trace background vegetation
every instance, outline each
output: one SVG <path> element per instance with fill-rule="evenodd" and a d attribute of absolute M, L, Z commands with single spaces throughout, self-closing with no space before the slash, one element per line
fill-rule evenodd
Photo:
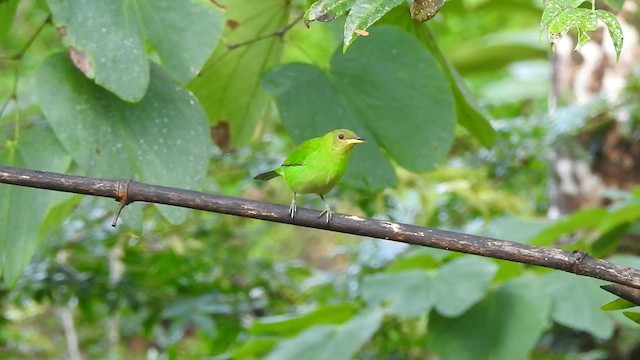
<path fill-rule="evenodd" d="M 584 251 L 617 263 L 640 268 L 637 242 L 640 211 L 637 82 L 634 35 L 636 12 L 624 10 L 636 1 L 585 2 L 571 1 L 493 0 L 415 1 L 441 11 L 425 24 L 411 19 L 411 1 L 324 1 L 317 4 L 285 0 L 150 1 L 0 0 L 0 165 L 112 178 L 134 178 L 140 181 L 287 204 L 291 195 L 284 182 L 255 183 L 251 176 L 278 165 L 295 143 L 339 127 L 352 128 L 369 142 L 355 150 L 345 180 L 329 197 L 334 209 L 341 212 L 485 235 L 501 239 Z M 0 293 L 0 355 L 8 359 L 54 358 L 373 359 L 633 359 L 640 350 L 639 326 L 617 311 L 605 312 L 599 307 L 616 297 L 598 289 L 602 282 L 540 268 L 388 242 L 162 206 L 131 204 L 124 210 L 119 227 L 110 227 L 115 202 L 3 185 L 0 189 L 0 244 L 3 284 Z M 622 73 L 617 90 L 593 86 L 585 99 L 578 84 L 564 89 L 557 75 L 574 76 L 597 55 L 568 53 L 581 59 L 563 64 L 561 48 L 566 38 L 583 44 L 585 49 L 607 49 L 614 60 L 591 68 L 591 73 Z M 625 49 L 613 12 L 625 21 Z M 568 164 L 575 187 L 567 185 L 563 164 Z M 559 49 L 552 54 L 541 25 Z M 319 208 L 319 200 L 304 197 L 304 206 Z M 597 192 L 586 186 L 594 175 L 599 179 Z"/>

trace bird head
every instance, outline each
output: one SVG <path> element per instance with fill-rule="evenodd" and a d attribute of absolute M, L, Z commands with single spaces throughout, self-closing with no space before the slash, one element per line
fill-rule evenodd
<path fill-rule="evenodd" d="M 350 150 L 354 145 L 363 143 L 367 142 L 363 138 L 359 137 L 352 131 L 345 129 L 339 129 L 331 132 L 323 136 L 332 143 L 332 148 L 336 150 Z"/>

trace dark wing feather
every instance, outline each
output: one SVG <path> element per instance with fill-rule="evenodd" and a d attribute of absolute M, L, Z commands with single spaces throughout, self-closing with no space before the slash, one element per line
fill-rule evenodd
<path fill-rule="evenodd" d="M 280 175 L 274 170 L 263 173 L 259 174 L 254 177 L 254 179 L 266 181 L 278 176 Z"/>

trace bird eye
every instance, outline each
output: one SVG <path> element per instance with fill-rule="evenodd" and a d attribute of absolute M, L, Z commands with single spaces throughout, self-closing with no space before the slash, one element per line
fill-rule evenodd
<path fill-rule="evenodd" d="M 342 133 L 341 132 L 338 136 L 339 139 L 342 140 L 345 138 L 344 134 Z"/>

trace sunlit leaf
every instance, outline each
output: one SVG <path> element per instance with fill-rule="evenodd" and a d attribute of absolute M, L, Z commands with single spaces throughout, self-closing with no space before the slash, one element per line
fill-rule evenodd
<path fill-rule="evenodd" d="M 622 48 L 623 42 L 623 35 L 621 26 L 619 22 L 615 16 L 611 13 L 607 11 L 603 10 L 596 10 L 595 12 L 599 20 L 603 22 L 606 25 L 613 42 L 616 53 L 617 59 L 619 59 Z"/>
<path fill-rule="evenodd" d="M 636 323 L 640 325 L 640 312 L 623 312 L 624 316 L 625 316 Z"/>
<path fill-rule="evenodd" d="M 404 2 L 404 0 L 356 0 L 347 17 L 344 28 L 344 39 L 343 52 L 347 49 L 355 39 L 357 34 L 356 30 L 365 30 L 393 8 Z"/>
<path fill-rule="evenodd" d="M 585 8 L 578 7 L 586 1 L 580 0 L 550 0 L 545 2 L 544 9 L 540 25 L 540 31 L 548 29 L 551 43 L 555 44 L 557 40 L 571 29 L 576 29 L 578 36 L 576 49 L 581 48 L 590 38 L 588 33 L 597 29 L 598 25 L 598 20 L 600 20 L 607 26 L 613 42 L 617 57 L 618 59 L 622 48 L 623 36 L 621 26 L 616 17 L 608 11 Z"/>
<path fill-rule="evenodd" d="M 267 95 L 260 87 L 260 81 L 265 72 L 279 62 L 282 50 L 282 41 L 280 37 L 268 35 L 285 26 L 289 16 L 288 2 L 277 0 L 245 1 L 235 0 L 218 1 L 225 6 L 227 23 L 223 35 L 223 39 L 214 53 L 205 65 L 203 71 L 192 83 L 190 87 L 201 102 L 208 115 L 211 125 L 225 122 L 230 125 L 230 140 L 235 145 L 245 144 L 254 132 L 258 122 L 264 115 L 264 111 L 269 99 Z M 263 35 L 267 38 L 260 39 Z"/>
<path fill-rule="evenodd" d="M 550 23 L 548 28 L 550 36 L 554 39 L 557 39 L 573 28 L 576 28 L 578 32 L 578 42 L 575 48 L 579 48 L 586 43 L 589 39 L 587 32 L 597 29 L 598 19 L 595 13 L 591 9 L 578 8 L 565 11 L 560 14 Z"/>
<path fill-rule="evenodd" d="M 320 0 L 312 4 L 306 12 L 303 19 L 307 27 L 311 21 L 316 21 L 324 22 L 333 20 L 337 17 L 345 13 L 354 5 L 357 0 Z"/>
<path fill-rule="evenodd" d="M 637 305 L 627 300 L 620 298 L 617 299 L 613 300 L 601 306 L 601 310 L 605 311 L 609 311 L 625 309 L 629 308 L 634 307 Z"/>
<path fill-rule="evenodd" d="M 584 0 L 547 0 L 544 4 L 544 8 L 543 13 L 540 24 L 541 30 L 543 30 L 548 27 L 559 15 L 566 11 L 577 7 L 586 1 Z"/>

